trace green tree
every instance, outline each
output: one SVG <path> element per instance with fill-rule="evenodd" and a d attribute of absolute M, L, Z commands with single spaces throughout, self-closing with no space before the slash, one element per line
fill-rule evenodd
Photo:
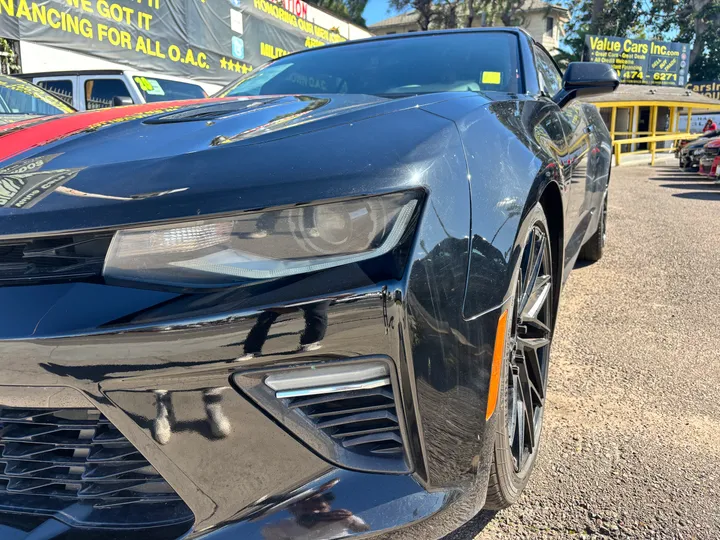
<path fill-rule="evenodd" d="M 418 14 L 418 19 L 417 23 L 420 30 L 425 31 L 429 29 L 431 24 L 436 20 L 441 17 L 439 6 L 432 0 L 389 0 L 389 6 L 394 10 L 398 12 L 405 12 L 411 10 Z"/>
<path fill-rule="evenodd" d="M 15 51 L 10 41 L 4 38 L 0 38 L 0 61 L 9 74 L 20 72 L 20 67 L 17 62 L 17 57 Z"/>
<path fill-rule="evenodd" d="M 566 36 L 555 59 L 563 66 L 572 61 L 581 61 L 587 35 L 602 35 L 624 37 L 641 37 L 637 34 L 641 33 L 650 15 L 647 9 L 647 4 L 641 0 L 582 0 L 578 3 L 569 3 L 571 13 L 570 22 L 565 26 Z M 670 2 L 674 0 L 659 0 Z"/>
<path fill-rule="evenodd" d="M 716 0 L 655 0 L 653 7 L 654 20 L 659 21 L 656 25 L 656 36 L 666 36 L 675 32 L 672 41 L 692 43 L 689 59 L 689 72 L 691 80 L 711 80 L 720 78 L 720 3 Z"/>
<path fill-rule="evenodd" d="M 365 26 L 365 21 L 362 14 L 367 4 L 368 0 L 315 0 L 308 3 L 316 5 L 346 19 L 350 20 L 358 25 Z"/>
<path fill-rule="evenodd" d="M 361 16 L 369 0 L 345 0 L 345 2 L 350 19 L 354 22 L 363 26 L 365 26 L 365 19 Z"/>

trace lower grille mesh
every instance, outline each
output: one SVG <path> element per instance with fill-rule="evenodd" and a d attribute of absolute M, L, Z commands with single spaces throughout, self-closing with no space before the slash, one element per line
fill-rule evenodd
<path fill-rule="evenodd" d="M 192 513 L 171 487 L 123 435 L 96 409 L 28 409 L 2 408 L 0 414 L 0 510 L 54 514 L 60 512 L 71 521 L 76 520 L 84 526 L 154 526 L 192 520 Z M 66 512 L 69 506 L 75 512 Z"/>

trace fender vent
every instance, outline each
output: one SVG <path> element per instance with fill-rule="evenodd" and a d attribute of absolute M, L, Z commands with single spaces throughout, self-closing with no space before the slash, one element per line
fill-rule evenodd
<path fill-rule="evenodd" d="M 403 444 L 392 390 L 389 380 L 386 385 L 373 389 L 324 394 L 307 398 L 296 398 L 287 400 L 286 407 L 300 411 L 313 421 L 317 428 L 336 440 L 345 448 L 353 451 L 370 455 L 403 455 Z"/>
<path fill-rule="evenodd" d="M 405 445 L 402 415 L 395 391 L 396 383 L 390 361 L 372 359 L 371 361 L 336 362 L 296 368 L 241 373 L 234 376 L 234 382 L 256 402 L 307 444 L 328 460 L 351 469 L 390 473 L 405 473 L 410 471 Z"/>
<path fill-rule="evenodd" d="M 186 523 L 188 527 L 193 518 L 193 514 L 172 488 L 125 437 L 96 409 L 29 409 L 1 408 L 0 413 L 0 514 L 4 511 L 51 515 L 72 525 L 87 527 L 139 528 Z"/>

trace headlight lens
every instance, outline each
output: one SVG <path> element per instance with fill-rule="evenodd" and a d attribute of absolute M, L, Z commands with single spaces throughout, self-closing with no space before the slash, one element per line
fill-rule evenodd
<path fill-rule="evenodd" d="M 192 222 L 187 224 L 122 230 L 115 234 L 107 255 L 103 272 L 105 277 L 162 284 L 186 286 L 216 286 L 248 280 L 270 279 L 300 274 L 358 262 L 385 254 L 397 246 L 411 219 L 418 202 L 417 193 L 397 193 L 388 195 L 250 214 L 229 218 Z"/>

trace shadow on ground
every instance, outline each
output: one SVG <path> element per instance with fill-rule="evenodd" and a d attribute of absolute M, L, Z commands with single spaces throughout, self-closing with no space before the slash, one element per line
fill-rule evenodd
<path fill-rule="evenodd" d="M 700 190 L 719 191 L 718 186 L 711 183 L 678 183 L 672 184 L 661 184 L 661 187 L 676 189 L 689 189 Z"/>
<path fill-rule="evenodd" d="M 492 520 L 497 515 L 497 511 L 489 511 L 483 510 L 468 522 L 451 533 L 445 536 L 442 540 L 473 540 Z"/>
<path fill-rule="evenodd" d="M 720 201 L 720 189 L 718 189 L 714 192 L 709 191 L 699 192 L 695 192 L 679 193 L 673 194 L 673 197 L 688 199 L 701 200 L 709 200 Z"/>
<path fill-rule="evenodd" d="M 696 172 L 683 171 L 677 167 L 660 167 L 653 171 L 653 175 L 649 180 L 659 182 L 668 182 L 660 185 L 660 187 L 679 190 L 694 190 L 692 191 L 684 191 L 680 193 L 672 193 L 673 197 L 696 200 L 720 200 L 720 186 L 713 183 L 714 179 L 700 174 Z"/>

